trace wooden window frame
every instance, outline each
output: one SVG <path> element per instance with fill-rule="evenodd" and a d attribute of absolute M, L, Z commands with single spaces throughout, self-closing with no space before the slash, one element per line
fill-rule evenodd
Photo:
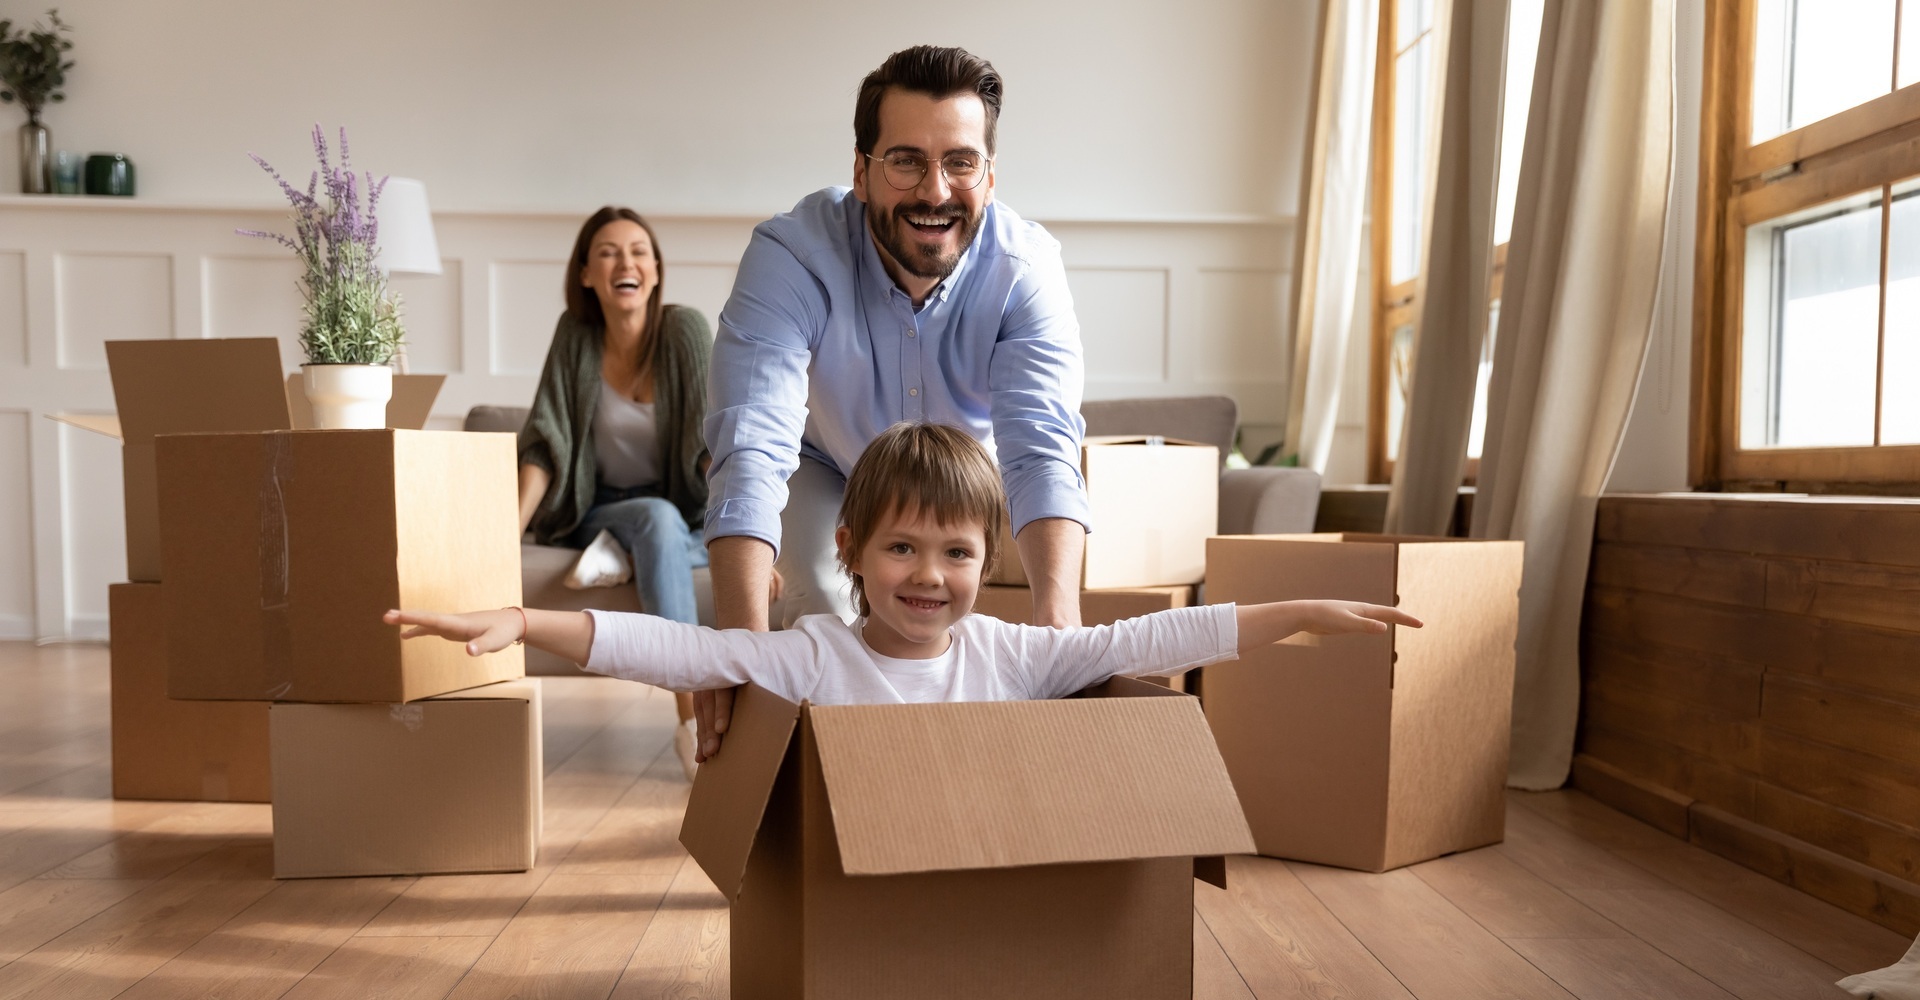
<path fill-rule="evenodd" d="M 1881 189 L 1882 313 L 1886 291 L 1885 265 L 1893 185 L 1920 176 L 1920 83 L 1896 90 L 1832 116 L 1757 143 L 1751 142 L 1754 53 L 1758 0 L 1708 0 L 1705 29 L 1693 319 L 1693 390 L 1689 425 L 1689 480 L 1699 490 L 1920 494 L 1920 445 L 1744 449 L 1738 443 L 1746 231 L 1752 226 L 1875 188 Z M 1920 16 L 1920 0 L 1900 0 L 1896 7 L 1894 81 L 1898 79 L 1897 39 L 1900 18 Z M 1876 370 L 1875 439 L 1879 437 L 1883 380 Z M 1885 334 L 1883 317 L 1879 352 L 1884 356 Z"/>

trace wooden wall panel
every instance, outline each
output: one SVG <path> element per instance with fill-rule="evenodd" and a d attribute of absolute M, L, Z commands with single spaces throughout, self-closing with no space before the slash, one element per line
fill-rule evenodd
<path fill-rule="evenodd" d="M 1675 832 L 1675 802 L 1686 802 L 1686 836 L 1702 845 L 1904 933 L 1920 929 L 1920 502 L 1700 495 L 1605 497 L 1600 504 L 1582 633 L 1583 706 L 1576 782 L 1594 794 Z"/>

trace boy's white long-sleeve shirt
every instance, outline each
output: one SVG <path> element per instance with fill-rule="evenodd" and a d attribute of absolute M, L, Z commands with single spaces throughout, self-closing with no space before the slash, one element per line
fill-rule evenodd
<path fill-rule="evenodd" d="M 794 703 L 806 700 L 822 705 L 1048 699 L 1062 697 L 1111 677 L 1169 674 L 1237 657 L 1238 636 L 1234 604 L 1173 609 L 1102 626 L 1069 629 L 1016 625 L 978 614 L 966 616 L 951 629 L 953 641 L 947 652 L 933 659 L 896 659 L 873 652 L 859 633 L 864 621 L 849 625 L 831 615 L 807 616 L 783 632 L 721 631 L 640 614 L 592 611 L 595 630 L 586 670 L 681 691 L 730 687 L 750 681 Z"/>

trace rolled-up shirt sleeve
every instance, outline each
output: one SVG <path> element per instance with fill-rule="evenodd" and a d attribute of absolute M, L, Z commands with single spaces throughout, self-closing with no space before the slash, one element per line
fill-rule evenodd
<path fill-rule="evenodd" d="M 991 418 L 996 447 L 1008 495 L 1011 526 L 1016 533 L 1032 521 L 1043 518 L 1067 518 L 1090 528 L 1089 509 L 1079 461 L 1085 425 L 1080 413 L 1084 382 L 1084 363 L 1079 328 L 1057 246 L 1051 252 L 1036 254 L 1014 283 L 989 370 Z"/>
<path fill-rule="evenodd" d="M 807 417 L 808 371 L 814 343 L 825 322 L 827 299 L 817 280 L 784 244 L 757 230 L 740 262 L 733 291 L 719 318 L 709 382 L 709 412 L 703 427 L 711 458 L 705 538 L 750 535 L 780 550 L 780 515 L 787 502 L 787 480 L 796 468 Z"/>

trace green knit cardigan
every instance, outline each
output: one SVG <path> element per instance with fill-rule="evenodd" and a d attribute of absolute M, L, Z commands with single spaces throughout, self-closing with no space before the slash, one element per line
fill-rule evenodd
<path fill-rule="evenodd" d="M 518 436 L 519 463 L 543 467 L 553 478 L 529 526 L 540 544 L 559 544 L 577 528 L 593 503 L 598 479 L 591 429 L 602 385 L 603 331 L 562 313 L 556 326 L 532 408 Z M 661 495 L 674 504 L 691 526 L 703 523 L 708 487 L 701 469 L 706 455 L 702 428 L 713 337 L 707 320 L 697 309 L 669 304 L 663 310 L 654 373 L 655 416 L 661 449 Z"/>

